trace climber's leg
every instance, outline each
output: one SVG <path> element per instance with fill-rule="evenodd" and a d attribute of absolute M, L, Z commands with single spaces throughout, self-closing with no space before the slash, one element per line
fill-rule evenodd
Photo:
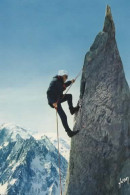
<path fill-rule="evenodd" d="M 67 118 L 67 117 L 62 107 L 60 102 L 58 102 L 57 107 L 57 111 L 61 119 L 63 125 L 65 129 L 65 131 L 70 131 L 70 129 L 68 125 Z"/>
<path fill-rule="evenodd" d="M 73 114 L 79 110 L 79 105 L 78 105 L 75 107 L 73 107 L 72 98 L 72 94 L 65 94 L 64 96 L 60 101 L 61 103 L 65 101 L 69 102 L 68 103 L 69 109 L 71 114 Z"/>
<path fill-rule="evenodd" d="M 72 96 L 72 94 L 65 94 L 64 96 L 60 101 L 61 103 L 67 101 L 70 111 L 73 109 Z"/>
<path fill-rule="evenodd" d="M 61 119 L 63 125 L 65 129 L 65 130 L 67 133 L 69 137 L 73 137 L 75 135 L 79 132 L 79 130 L 75 131 L 71 131 L 71 130 L 68 125 L 67 118 L 67 117 L 63 109 L 62 108 L 61 104 L 59 102 L 57 105 L 57 111 Z"/>
<path fill-rule="evenodd" d="M 69 137 L 73 137 L 75 135 L 79 132 L 79 130 L 75 131 L 71 131 L 71 130 L 68 125 L 67 118 L 66 114 L 65 114 L 64 110 L 63 110 L 60 102 L 58 102 L 57 107 L 57 111 L 61 119 L 63 125 L 65 129 L 65 130 L 67 133 Z"/>

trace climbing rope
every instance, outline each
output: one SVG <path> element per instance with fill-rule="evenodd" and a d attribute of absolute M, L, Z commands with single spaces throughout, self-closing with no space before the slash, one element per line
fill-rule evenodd
<path fill-rule="evenodd" d="M 62 189 L 61 178 L 61 174 L 60 161 L 60 154 L 59 141 L 59 136 L 58 123 L 58 119 L 57 108 L 55 108 L 56 110 L 56 121 L 57 131 L 57 135 L 58 149 L 58 154 L 59 158 L 58 156 L 59 168 L 59 173 L 60 187 L 60 194 L 62 195 Z M 66 93 L 67 95 L 67 93 L 71 87 L 74 82 L 72 83 L 71 83 L 69 87 L 66 91 L 66 92 L 61 99 L 61 101 L 64 97 Z M 76 80 L 79 76 L 82 70 L 82 68 L 79 73 L 77 75 L 74 80 L 76 81 Z M 57 104 L 59 100 L 58 98 L 57 102 Z"/>
<path fill-rule="evenodd" d="M 67 95 L 67 93 L 73 84 L 72 82 L 71 84 L 66 91 L 66 92 L 61 99 L 63 99 L 65 95 L 66 93 Z M 84 69 L 82 68 L 75 78 L 74 80 L 76 81 L 76 80 L 79 76 L 80 75 L 82 70 Z"/>
<path fill-rule="evenodd" d="M 59 158 L 58 156 L 59 168 L 59 172 L 60 186 L 60 194 L 62 195 L 62 188 L 61 179 L 61 175 L 60 162 L 60 155 L 59 142 L 59 138 L 58 125 L 58 121 L 57 108 L 56 109 L 56 116 L 57 130 L 57 135 L 58 149 L 58 154 Z"/>

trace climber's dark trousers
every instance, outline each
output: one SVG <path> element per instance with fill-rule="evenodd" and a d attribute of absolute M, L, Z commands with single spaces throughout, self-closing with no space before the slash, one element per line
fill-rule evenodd
<path fill-rule="evenodd" d="M 65 131 L 69 131 L 70 129 L 68 125 L 67 118 L 67 117 L 61 105 L 61 103 L 67 101 L 68 103 L 68 104 L 70 111 L 73 107 L 72 100 L 72 94 L 65 94 L 63 98 L 61 99 L 59 99 L 59 101 L 57 105 L 57 111 L 61 119 L 63 125 L 65 129 Z"/>

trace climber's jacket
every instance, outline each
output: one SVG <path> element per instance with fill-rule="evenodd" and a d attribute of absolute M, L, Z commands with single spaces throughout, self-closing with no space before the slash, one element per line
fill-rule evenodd
<path fill-rule="evenodd" d="M 57 102 L 59 98 L 63 96 L 63 92 L 66 88 L 67 87 L 73 82 L 69 81 L 68 81 L 64 83 L 63 78 L 64 77 L 60 76 L 57 75 L 53 77 L 52 81 L 51 81 L 48 89 L 46 93 L 47 93 L 48 103 L 52 108 L 52 104 Z"/>

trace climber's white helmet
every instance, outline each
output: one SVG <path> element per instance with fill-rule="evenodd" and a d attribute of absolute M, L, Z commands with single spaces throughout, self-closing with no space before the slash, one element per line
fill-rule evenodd
<path fill-rule="evenodd" d="M 68 72 L 65 70 L 59 70 L 58 73 L 59 76 L 67 75 L 68 77 Z"/>

